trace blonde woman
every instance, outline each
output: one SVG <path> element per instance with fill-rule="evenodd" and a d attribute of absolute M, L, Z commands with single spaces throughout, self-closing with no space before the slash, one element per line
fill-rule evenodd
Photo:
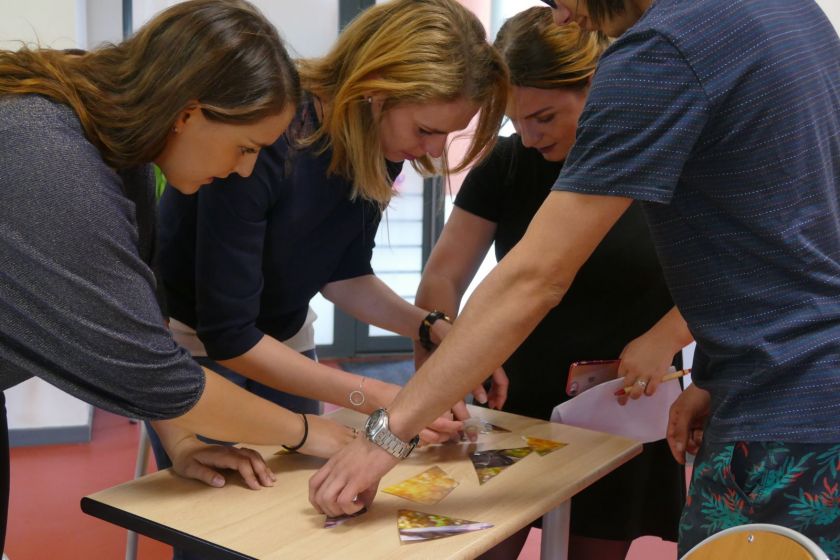
<path fill-rule="evenodd" d="M 221 486 L 225 480 L 212 467 L 237 467 L 252 487 L 272 483 L 273 476 L 252 452 L 200 447 L 189 432 L 200 426 L 202 433 L 219 438 L 295 446 L 305 453 L 328 456 L 351 438 L 351 430 L 316 417 L 309 418 L 306 441 L 302 418 L 239 389 L 211 371 L 200 368 L 171 337 L 155 297 L 155 279 L 150 267 L 154 244 L 154 183 L 150 162 L 158 163 L 179 192 L 194 193 L 213 176 L 250 175 L 260 146 L 273 143 L 290 122 L 299 98 L 298 76 L 273 26 L 249 3 L 236 0 L 192 0 L 167 9 L 122 44 L 107 45 L 87 53 L 29 49 L 0 52 L 0 290 L 0 390 L 34 376 L 96 406 L 133 418 L 173 421 L 161 424 L 178 470 Z M 0 551 L 3 545 L 8 494 L 8 442 L 5 409 L 0 405 L 0 491 Z"/>
<path fill-rule="evenodd" d="M 418 305 L 442 310 L 454 318 L 464 293 L 493 242 L 500 261 L 519 241 L 554 183 L 571 148 L 596 64 L 608 43 L 597 34 L 584 32 L 575 24 L 556 26 L 549 8 L 535 7 L 516 14 L 500 28 L 495 44 L 510 68 L 511 93 L 506 112 L 518 134 L 500 139 L 491 155 L 469 173 L 455 201 L 455 207 L 425 268 L 416 299 Z M 644 374 L 666 373 L 677 352 L 692 338 L 686 329 L 656 329 L 621 352 L 624 347 L 651 328 L 673 305 L 640 206 L 634 205 L 626 212 L 586 262 L 562 302 L 550 312 L 503 365 L 510 382 L 505 411 L 549 420 L 553 407 L 565 399 L 566 375 L 572 362 L 622 357 L 622 366 L 644 361 Z M 684 495 L 684 469 L 672 459 L 666 440 L 646 445 L 644 453 L 573 498 L 569 558 L 624 559 L 634 537 L 651 534 L 675 542 Z M 527 535 L 527 528 L 492 552 L 486 558 L 515 558 Z"/>
<path fill-rule="evenodd" d="M 322 366 L 315 362 L 309 301 L 318 291 L 356 319 L 417 339 L 420 325 L 431 311 L 407 303 L 374 275 L 370 263 L 374 239 L 383 211 L 393 195 L 392 184 L 406 160 L 423 172 L 446 172 L 446 145 L 450 134 L 464 129 L 478 112 L 477 128 L 459 169 L 481 158 L 492 146 L 503 112 L 507 88 L 505 66 L 487 40 L 479 19 L 454 0 L 396 0 L 369 8 L 350 23 L 326 57 L 299 61 L 304 98 L 286 135 L 263 150 L 250 177 L 231 175 L 191 198 L 169 188 L 162 197 L 161 269 L 174 328 L 200 361 L 255 391 L 302 411 L 318 409 L 316 399 L 369 412 L 389 404 L 399 387 Z M 433 324 L 428 334 L 431 345 L 439 342 L 449 326 L 442 319 Z M 455 430 L 458 422 L 443 427 Z"/>

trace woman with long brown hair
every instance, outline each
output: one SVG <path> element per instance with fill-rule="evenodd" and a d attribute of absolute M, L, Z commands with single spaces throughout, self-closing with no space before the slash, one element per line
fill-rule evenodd
<path fill-rule="evenodd" d="M 190 433 L 200 426 L 203 433 L 224 439 L 289 445 L 307 453 L 327 456 L 352 437 L 350 430 L 317 417 L 305 418 L 261 400 L 197 365 L 172 338 L 159 308 L 151 265 L 154 249 L 155 199 L 151 162 L 157 163 L 175 187 L 187 195 L 217 177 L 250 174 L 261 146 L 272 144 L 288 125 L 299 99 L 299 79 L 275 29 L 253 6 L 242 0 L 191 0 L 164 11 L 126 41 L 87 52 L 23 48 L 18 51 L 0 51 L 0 287 L 0 388 L 6 389 L 34 375 L 93 405 L 130 417 L 161 421 L 170 453 L 176 458 L 176 469 L 220 486 L 224 479 L 205 466 L 237 467 L 252 487 L 272 483 L 273 476 L 253 452 L 199 448 Z M 0 543 L 2 549 L 8 500 L 8 436 L 4 409 L 2 419 L 3 524 Z"/>

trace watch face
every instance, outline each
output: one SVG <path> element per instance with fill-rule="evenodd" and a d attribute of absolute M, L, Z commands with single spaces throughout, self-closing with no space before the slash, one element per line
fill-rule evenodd
<path fill-rule="evenodd" d="M 366 423 L 365 428 L 365 432 L 369 439 L 373 439 L 373 437 L 383 429 L 387 427 L 387 412 L 383 409 L 377 409 L 371 414 Z"/>

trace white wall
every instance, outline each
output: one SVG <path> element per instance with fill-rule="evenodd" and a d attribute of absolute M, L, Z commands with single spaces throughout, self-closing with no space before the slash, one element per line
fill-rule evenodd
<path fill-rule="evenodd" d="M 86 31 L 85 4 L 84 0 L 0 0 L 0 49 L 17 49 L 20 45 L 20 41 L 45 47 L 61 48 L 86 47 Z"/>
<path fill-rule="evenodd" d="M 840 0 L 817 0 L 817 2 L 832 22 L 834 26 L 840 34 Z"/>
<path fill-rule="evenodd" d="M 118 0 L 86 0 L 87 47 L 91 49 L 104 42 L 117 43 L 123 39 L 122 19 L 122 2 Z"/>
<path fill-rule="evenodd" d="M 279 30 L 286 42 L 292 57 L 312 57 L 324 55 L 338 36 L 338 0 L 251 0 Z M 181 0 L 133 0 L 133 22 L 136 29 L 161 10 L 176 3 Z"/>

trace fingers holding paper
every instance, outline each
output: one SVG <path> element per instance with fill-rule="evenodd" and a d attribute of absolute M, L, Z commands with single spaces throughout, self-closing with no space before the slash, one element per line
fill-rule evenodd
<path fill-rule="evenodd" d="M 684 390 L 670 408 L 667 436 L 668 442 L 674 457 L 680 464 L 685 464 L 685 452 L 696 454 L 702 441 L 704 427 L 710 413 L 710 393 L 692 384 Z"/>
<path fill-rule="evenodd" d="M 352 514 L 370 505 L 375 495 L 380 479 L 397 464 L 398 460 L 387 452 L 363 438 L 359 438 L 348 445 L 330 459 L 309 481 L 309 501 L 318 512 L 334 517 L 345 514 Z"/>
<path fill-rule="evenodd" d="M 627 398 L 637 399 L 644 395 L 651 396 L 655 393 L 664 376 L 668 374 L 676 353 L 692 341 L 692 336 L 685 321 L 677 308 L 673 307 L 649 330 L 627 344 L 620 355 L 619 374 L 625 376 L 625 385 L 628 389 L 627 394 L 619 397 L 619 403 L 623 405 L 627 402 Z"/>
<path fill-rule="evenodd" d="M 626 345 L 620 356 L 619 375 L 624 377 L 626 387 L 631 387 L 630 392 L 623 396 L 619 397 L 619 403 L 623 405 L 627 402 L 628 398 L 637 399 L 644 395 L 654 395 L 662 377 L 669 372 L 674 355 L 668 350 L 663 352 L 661 343 L 649 331 Z"/>

